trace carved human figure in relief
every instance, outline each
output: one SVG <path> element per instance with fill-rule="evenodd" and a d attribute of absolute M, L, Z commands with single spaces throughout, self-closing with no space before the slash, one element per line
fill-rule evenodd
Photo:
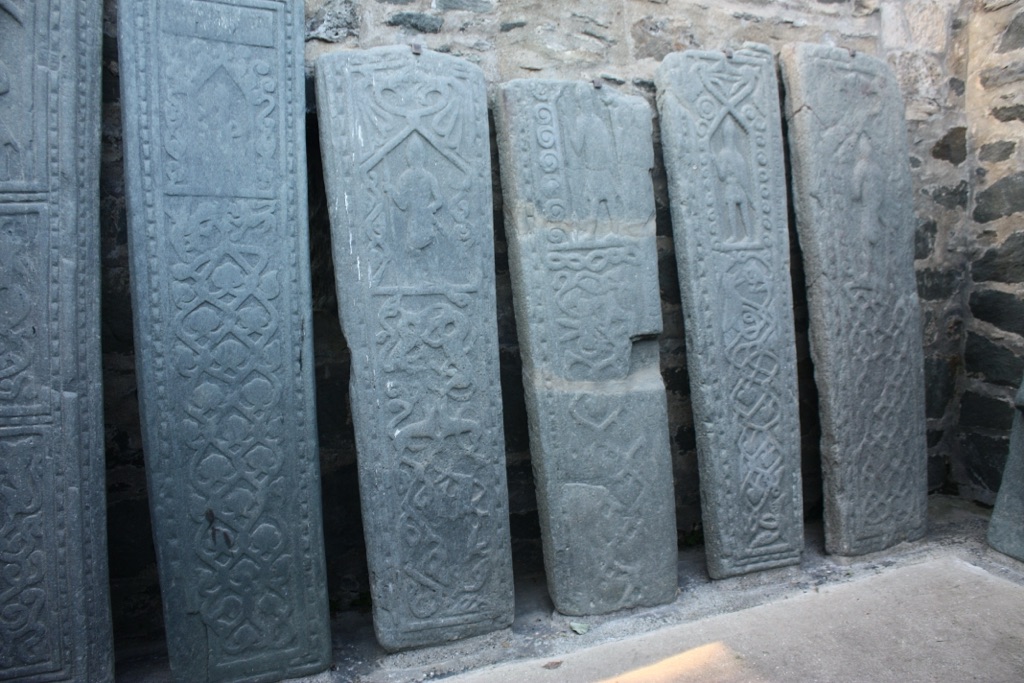
<path fill-rule="evenodd" d="M 726 117 L 722 126 L 722 146 L 714 158 L 719 179 L 723 184 L 723 194 L 726 206 L 723 218 L 725 228 L 724 241 L 732 243 L 743 243 L 754 239 L 753 226 L 750 216 L 751 206 L 749 191 L 749 176 L 746 162 L 738 150 L 736 124 L 731 117 Z"/>
<path fill-rule="evenodd" d="M 578 100 L 580 108 L 577 116 L 575 129 L 570 137 L 573 148 L 582 166 L 584 201 L 587 205 L 594 227 L 603 220 L 611 220 L 612 213 L 621 202 L 617 189 L 618 183 L 615 170 L 617 165 L 615 140 L 607 124 L 597 111 L 598 103 L 595 97 L 582 96 Z"/>
<path fill-rule="evenodd" d="M 859 269 L 861 273 L 868 274 L 872 272 L 872 256 L 881 234 L 881 212 L 885 180 L 883 171 L 875 159 L 872 142 L 866 133 L 860 132 L 857 141 L 857 160 L 853 166 L 851 196 L 855 213 L 858 217 L 857 229 L 859 230 Z"/>
<path fill-rule="evenodd" d="M 438 230 L 438 213 L 444 205 L 439 183 L 434 175 L 427 168 L 425 151 L 421 140 L 418 135 L 411 135 L 406 150 L 407 168 L 399 176 L 390 197 L 404 218 L 404 244 L 408 250 L 423 250 L 435 241 Z"/>

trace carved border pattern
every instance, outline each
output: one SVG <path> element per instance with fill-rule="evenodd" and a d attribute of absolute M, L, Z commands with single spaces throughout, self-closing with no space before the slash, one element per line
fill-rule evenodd
<path fill-rule="evenodd" d="M 471 320 L 490 320 L 494 296 L 481 287 L 484 275 L 477 262 L 466 263 L 465 272 L 437 274 L 429 270 L 415 282 L 401 280 L 393 252 L 417 247 L 397 238 L 412 219 L 396 201 L 404 173 L 418 168 L 399 158 L 416 138 L 423 152 L 464 173 L 463 181 L 446 180 L 430 189 L 437 239 L 447 239 L 461 253 L 482 255 L 467 260 L 480 262 L 488 251 L 471 223 L 485 220 L 472 196 L 491 183 L 481 170 L 487 165 L 482 103 L 465 93 L 476 89 L 470 72 L 460 65 L 445 63 L 445 73 L 438 74 L 434 65 L 419 67 L 410 53 L 371 54 L 319 66 L 331 70 L 327 95 L 331 120 L 340 122 L 330 135 L 340 177 L 329 181 L 341 187 L 343 208 L 331 213 L 336 268 L 358 282 L 358 292 L 339 297 L 346 335 L 359 335 L 353 359 L 354 402 L 379 397 L 383 415 L 369 414 L 359 421 L 361 490 L 381 493 L 363 502 L 376 510 L 368 528 L 371 569 L 378 577 L 374 587 L 375 617 L 391 645 L 428 642 L 432 629 L 461 628 L 506 618 L 507 550 L 500 547 L 507 528 L 499 391 L 486 383 L 497 377 L 496 358 L 492 358 L 496 331 L 471 332 Z M 430 188 L 432 182 L 421 174 L 418 181 Z M 347 287 L 342 274 L 338 289 Z"/>
<path fill-rule="evenodd" d="M 680 249 L 680 268 L 696 269 L 680 278 L 684 288 L 689 280 L 697 310 L 687 334 L 704 340 L 699 353 L 713 353 L 730 368 L 728 372 L 701 373 L 703 389 L 694 406 L 698 423 L 713 418 L 737 434 L 727 442 L 725 429 L 697 429 L 705 451 L 717 455 L 713 467 L 720 479 L 722 500 L 713 503 L 722 537 L 708 540 L 720 545 L 726 572 L 749 571 L 789 563 L 798 558 L 804 541 L 801 532 L 783 536 L 784 524 L 800 517 L 799 462 L 792 457 L 797 424 L 795 396 L 785 390 L 796 381 L 793 360 L 778 356 L 771 348 L 791 349 L 794 345 L 791 318 L 778 323 L 791 309 L 791 297 L 777 286 L 789 282 L 778 275 L 788 253 L 788 240 L 775 232 L 787 230 L 786 216 L 780 216 L 772 194 L 782 187 L 769 173 L 769 143 L 781 149 L 777 133 L 770 126 L 769 115 L 755 99 L 763 89 L 760 80 L 776 76 L 769 56 L 746 48 L 729 57 L 713 54 L 690 55 L 674 69 L 688 68 L 685 78 L 695 94 L 693 103 L 670 89 L 659 92 L 664 116 L 674 116 L 676 143 L 683 152 L 685 165 L 699 170 L 697 181 L 688 191 L 688 216 L 705 227 L 687 232 L 685 247 L 692 256 L 685 262 Z M 748 168 L 748 185 L 738 190 L 749 203 L 752 233 L 735 240 L 736 225 L 729 226 L 726 170 L 711 137 L 726 137 L 728 124 L 748 141 L 754 166 Z M 674 180 L 680 187 L 690 176 Z M 720 311 L 713 302 L 725 299 Z M 685 239 L 677 228 L 677 240 Z"/>
<path fill-rule="evenodd" d="M 179 230 L 195 230 L 196 215 L 178 216 L 172 210 L 175 197 L 165 193 L 163 170 L 172 187 L 179 181 L 180 141 L 174 132 L 181 119 L 180 103 L 171 101 L 171 121 L 162 120 L 153 101 L 171 81 L 161 76 L 163 65 L 154 57 L 168 34 L 161 32 L 161 9 L 157 3 L 135 2 L 130 19 L 136 34 L 154 39 L 136 47 L 132 57 L 138 85 L 142 227 L 147 282 L 136 288 L 135 304 L 155 342 L 149 349 L 155 380 L 146 390 L 154 408 L 148 416 L 151 491 L 154 519 L 160 519 L 158 550 L 162 577 L 185 576 L 196 582 L 198 593 L 181 596 L 208 626 L 211 640 L 210 680 L 238 680 L 259 670 L 259 679 L 294 673 L 317 662 L 325 646 L 317 614 L 299 620 L 293 613 L 326 602 L 325 587 L 313 580 L 316 574 L 312 515 L 320 513 L 307 502 L 319 486 L 308 437 L 306 388 L 302 361 L 289 351 L 288 342 L 306 343 L 306 302 L 297 296 L 302 241 L 296 236 L 292 247 L 277 255 L 249 243 L 248 232 L 279 233 L 298 224 L 300 199 L 294 179 L 273 189 L 262 174 L 258 184 L 276 196 L 273 200 L 215 199 L 234 205 L 222 215 L 229 245 L 216 252 L 200 254 L 176 244 L 180 261 L 171 268 L 172 281 L 168 293 L 159 255 L 168 241 L 166 226 L 180 220 Z M 260 121 L 281 120 L 276 136 L 285 141 L 285 153 L 273 165 L 288 174 L 297 172 L 295 95 L 295 51 L 289 43 L 280 58 L 281 82 L 269 84 L 257 63 L 253 96 L 262 99 L 281 87 L 281 112 L 264 106 Z M 234 5 L 275 11 L 277 36 L 294 36 L 300 19 L 294 2 L 287 0 L 253 0 Z M 214 306 L 232 322 L 204 339 L 181 334 L 189 316 L 205 305 Z M 191 452 L 188 475 L 193 497 L 183 496 L 175 442 L 187 444 Z M 271 158 L 278 143 L 265 139 L 273 131 L 264 123 L 256 130 L 258 155 Z M 238 399 L 246 414 L 208 403 L 218 390 Z M 299 521 L 283 535 L 276 514 L 294 505 Z M 222 344 L 232 334 L 250 357 L 240 369 L 238 347 Z M 164 319 L 160 305 L 167 297 L 178 310 L 173 320 Z M 178 383 L 189 385 L 187 405 L 178 410 Z M 169 150 L 159 144 L 161 128 L 169 125 Z M 287 444 L 280 440 L 285 424 L 293 429 Z M 282 414 L 278 404 L 292 405 L 291 414 Z M 253 595 L 253 581 L 262 585 L 258 595 Z M 288 491 L 281 489 L 287 479 L 295 483 Z"/>
<path fill-rule="evenodd" d="M 37 314 L 32 343 L 39 360 L 22 368 L 23 373 L 36 373 L 30 382 L 12 382 L 7 400 L 27 397 L 35 400 L 0 407 L 0 496 L 9 503 L 2 521 L 3 576 L 0 580 L 0 632 L 14 627 L 16 633 L 4 635 L 0 680 L 29 678 L 40 681 L 110 681 L 112 660 L 107 589 L 102 452 L 99 424 L 98 271 L 88 265 L 97 263 L 98 219 L 94 196 L 98 178 L 100 7 L 90 0 L 39 0 L 31 13 L 33 89 L 42 93 L 32 101 L 45 121 L 32 125 L 38 133 L 33 179 L 21 186 L 6 186 L 0 194 L 1 215 L 36 213 L 39 252 L 23 255 L 39 286 L 38 297 L 19 292 Z M 67 519 L 74 513 L 80 519 L 73 535 Z M 19 586 L 13 593 L 3 587 L 10 581 Z M 71 488 L 78 491 L 76 498 L 65 495 Z"/>

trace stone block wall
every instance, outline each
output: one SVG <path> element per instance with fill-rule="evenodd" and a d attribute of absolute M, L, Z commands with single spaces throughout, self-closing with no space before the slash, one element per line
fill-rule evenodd
<path fill-rule="evenodd" d="M 987 0 L 976 3 L 969 31 L 970 58 L 966 88 L 968 101 L 967 162 L 972 174 L 963 241 L 963 256 L 969 264 L 965 271 L 965 314 L 964 378 L 959 415 L 958 452 L 952 462 L 952 475 L 962 494 L 991 505 L 999 485 L 1008 446 L 1008 434 L 1012 419 L 1012 400 L 1024 370 L 1024 164 L 1024 42 L 1024 1 Z"/>
<path fill-rule="evenodd" d="M 1024 209 L 1024 94 L 1024 3 L 1020 0 L 525 0 L 306 0 L 307 122 L 316 375 L 328 573 L 332 610 L 367 607 L 369 599 L 356 478 L 354 441 L 348 404 L 349 354 L 338 324 L 312 79 L 314 59 L 328 51 L 413 43 L 466 58 L 484 69 L 492 96 L 497 83 L 515 78 L 564 78 L 588 80 L 654 101 L 654 73 L 663 57 L 674 50 L 734 48 L 752 40 L 775 48 L 792 41 L 827 42 L 885 57 L 896 70 L 906 101 L 918 225 L 916 265 L 924 312 L 930 488 L 958 487 L 966 497 L 992 502 L 1005 456 L 1012 388 L 1024 368 L 1024 280 L 1024 233 L 1013 234 Z M 121 149 L 116 26 L 117 0 L 105 0 L 103 159 L 102 180 L 103 337 L 110 551 L 115 627 L 121 648 L 159 636 L 162 626 L 138 421 Z M 661 368 L 668 391 L 679 543 L 699 542 L 701 535 L 699 489 L 682 320 L 665 181 L 655 119 L 655 184 L 662 311 Z M 539 558 L 538 528 L 504 233 L 497 162 L 493 164 L 499 334 L 514 555 L 519 565 Z M 805 507 L 809 516 L 820 515 L 821 495 L 816 396 L 806 337 L 807 317 L 797 240 L 792 236 L 800 381 Z"/>

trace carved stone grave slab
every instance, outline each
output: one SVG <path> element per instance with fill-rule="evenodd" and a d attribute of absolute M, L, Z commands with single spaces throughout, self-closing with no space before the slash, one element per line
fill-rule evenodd
<path fill-rule="evenodd" d="M 707 563 L 711 577 L 721 578 L 799 562 L 803 541 L 800 442 L 785 173 L 778 88 L 773 56 L 767 47 L 751 45 L 730 54 L 693 51 L 670 54 L 663 61 L 656 75 L 664 157 L 669 184 L 676 254 L 686 333 L 692 405 L 697 438 Z"/>
<path fill-rule="evenodd" d="M 580 82 L 517 80 L 501 85 L 496 111 L 508 245 L 548 588 L 557 610 L 570 615 L 599 614 L 630 607 L 654 605 L 672 601 L 676 593 L 676 531 L 665 389 L 660 376 L 657 337 L 662 328 L 656 254 L 653 192 L 650 172 L 653 162 L 650 107 L 641 99 Z"/>
<path fill-rule="evenodd" d="M 408 46 L 340 52 L 321 58 L 317 65 L 317 96 L 341 323 L 352 354 L 351 399 L 376 635 L 383 646 L 392 650 L 446 641 L 507 627 L 513 619 L 511 557 L 498 358 L 493 247 L 490 156 L 484 77 L 478 68 L 462 60 L 429 51 L 415 56 Z"/>
<path fill-rule="evenodd" d="M 1009 452 L 988 531 L 988 542 L 996 549 L 1019 560 L 1024 561 L 1024 413 L 1024 384 L 1016 394 L 1014 417 L 1010 440 Z"/>
<path fill-rule="evenodd" d="M 319 465 L 314 406 L 306 196 L 302 4 L 291 0 L 167 0 L 122 0 L 119 10 L 120 59 L 133 304 L 143 437 L 171 667 L 178 681 L 273 681 L 322 670 L 331 662 L 320 502 Z"/>
<path fill-rule="evenodd" d="M 0 0 L 0 681 L 113 681 L 113 665 L 107 567 L 99 316 L 99 142 L 101 5 L 83 0 Z"/>
<path fill-rule="evenodd" d="M 827 551 L 852 556 L 879 550 L 902 541 L 918 539 L 925 533 L 927 488 L 922 335 L 920 312 L 913 266 L 914 212 L 902 99 L 892 71 L 882 62 L 867 55 L 820 45 L 799 44 L 784 47 L 782 56 L 796 220 L 807 280 L 811 347 L 820 405 Z"/>

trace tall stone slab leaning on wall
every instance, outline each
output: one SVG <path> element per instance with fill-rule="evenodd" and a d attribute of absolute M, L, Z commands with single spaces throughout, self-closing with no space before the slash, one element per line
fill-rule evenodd
<path fill-rule="evenodd" d="M 375 625 L 378 641 L 390 650 L 442 642 L 507 627 L 513 619 L 512 571 L 497 342 L 489 140 L 483 72 L 463 60 L 432 52 L 415 54 L 406 46 L 330 54 L 317 62 L 317 95 L 340 318 L 352 354 L 351 399 Z"/>
<path fill-rule="evenodd" d="M 274 681 L 324 669 L 331 662 L 320 505 L 319 467 L 314 407 L 305 164 L 302 3 L 294 0 L 233 0 L 229 2 L 122 0 L 119 11 L 120 60 L 133 303 L 143 438 L 171 667 L 177 681 Z"/>
<path fill-rule="evenodd" d="M 656 336 L 662 328 L 655 241 L 650 107 L 641 99 L 577 82 L 516 80 L 500 87 L 497 110 L 510 267 L 523 363 L 523 375 L 548 587 L 556 608 L 565 614 L 582 615 L 671 602 L 676 594 L 676 533 L 665 389 L 660 374 Z"/>
<path fill-rule="evenodd" d="M 820 400 L 827 550 L 832 553 L 852 556 L 882 549 L 901 541 L 921 538 L 926 528 L 927 494 L 922 329 L 913 263 L 915 221 L 902 97 L 889 67 L 874 57 L 820 45 L 798 44 L 785 47 L 781 53 L 793 179 L 794 208 L 807 279 L 811 348 Z"/>
<path fill-rule="evenodd" d="M 988 530 L 988 541 L 996 549 L 1019 560 L 1024 561 L 1024 413 L 1024 384 L 1022 384 L 1015 397 L 1015 408 L 1008 455 L 995 505 Z"/>
<path fill-rule="evenodd" d="M 107 562 L 99 321 L 99 232 L 98 209 L 101 4 L 82 0 L 0 1 L 0 502 L 0 681 L 113 681 L 113 668 Z"/>
<path fill-rule="evenodd" d="M 661 118 L 662 143 L 669 186 L 683 312 L 685 316 L 691 390 L 698 445 L 705 542 L 710 576 L 720 578 L 799 562 L 803 542 L 800 443 L 785 174 L 778 89 L 774 60 L 768 47 L 750 45 L 731 54 L 692 51 L 667 55 L 657 72 L 658 102 Z"/>

